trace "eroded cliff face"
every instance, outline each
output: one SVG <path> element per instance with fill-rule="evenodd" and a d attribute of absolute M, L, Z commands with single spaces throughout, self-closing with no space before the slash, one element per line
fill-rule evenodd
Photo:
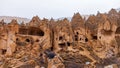
<path fill-rule="evenodd" d="M 62 20 L 58 20 L 56 21 L 53 19 L 49 20 L 45 18 L 41 20 L 38 16 L 33 17 L 31 21 L 30 22 L 25 24 L 24 22 L 20 24 L 18 24 L 16 20 L 12 20 L 11 22 L 7 24 L 6 24 L 3 19 L 0 23 L 0 68 L 106 68 L 110 66 L 110 64 L 114 68 L 119 68 L 120 66 L 120 20 L 119 22 L 120 17 L 120 13 L 115 11 L 116 10 L 112 9 L 106 14 L 98 13 L 96 16 L 94 15 L 89 16 L 88 20 L 83 19 L 79 13 L 74 14 L 71 21 L 68 21 L 66 18 Z"/>

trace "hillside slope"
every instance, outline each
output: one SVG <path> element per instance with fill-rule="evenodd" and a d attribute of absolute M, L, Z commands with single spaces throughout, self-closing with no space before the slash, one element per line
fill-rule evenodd
<path fill-rule="evenodd" d="M 18 17 L 8 16 L 0 16 L 0 22 L 3 18 L 6 23 L 12 22 L 11 21 L 12 19 L 16 19 L 18 22 L 19 23 L 23 22 L 27 23 L 31 20 L 30 19 Z"/>

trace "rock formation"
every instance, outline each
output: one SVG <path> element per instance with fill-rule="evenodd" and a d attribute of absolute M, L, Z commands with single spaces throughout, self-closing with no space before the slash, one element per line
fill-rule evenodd
<path fill-rule="evenodd" d="M 97 15 L 90 15 L 88 19 L 87 20 L 82 18 L 82 17 L 79 13 L 75 13 L 73 16 L 71 21 L 67 20 L 67 17 L 62 20 L 54 20 L 52 17 L 50 20 L 43 18 L 45 19 L 39 19 L 39 17 L 38 16 L 34 16 L 30 22 L 26 23 L 23 22 L 20 24 L 17 23 L 17 20 L 13 19 L 9 24 L 5 23 L 3 19 L 0 22 L 0 68 L 107 68 L 111 66 L 114 68 L 119 68 L 120 66 L 120 13 L 113 9 L 112 9 L 107 13 L 99 13 L 99 11 Z"/>

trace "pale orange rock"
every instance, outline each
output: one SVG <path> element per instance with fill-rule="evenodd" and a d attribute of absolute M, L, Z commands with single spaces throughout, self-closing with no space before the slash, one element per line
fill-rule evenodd
<path fill-rule="evenodd" d="M 81 18 L 83 17 L 79 13 L 75 13 L 70 21 L 66 18 L 65 18 L 61 20 L 54 20 L 52 17 L 50 20 L 45 18 L 41 19 L 37 16 L 34 16 L 30 22 L 26 23 L 22 22 L 21 24 L 16 22 L 18 21 L 14 19 L 9 23 L 5 23 L 3 19 L 0 22 L 0 68 L 10 68 L 8 67 L 15 68 L 23 68 L 27 67 L 32 68 L 79 68 L 87 68 L 85 67 L 94 68 L 101 68 L 114 64 L 120 66 L 120 60 L 119 62 L 120 54 L 120 12 L 118 12 L 114 9 L 112 9 L 107 13 L 100 13 L 99 11 L 97 15 L 90 15 L 87 19 Z"/>

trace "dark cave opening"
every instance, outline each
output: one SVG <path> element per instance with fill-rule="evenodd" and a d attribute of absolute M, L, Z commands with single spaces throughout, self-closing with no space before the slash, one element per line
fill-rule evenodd
<path fill-rule="evenodd" d="M 92 39 L 97 40 L 97 36 L 92 36 Z"/>

